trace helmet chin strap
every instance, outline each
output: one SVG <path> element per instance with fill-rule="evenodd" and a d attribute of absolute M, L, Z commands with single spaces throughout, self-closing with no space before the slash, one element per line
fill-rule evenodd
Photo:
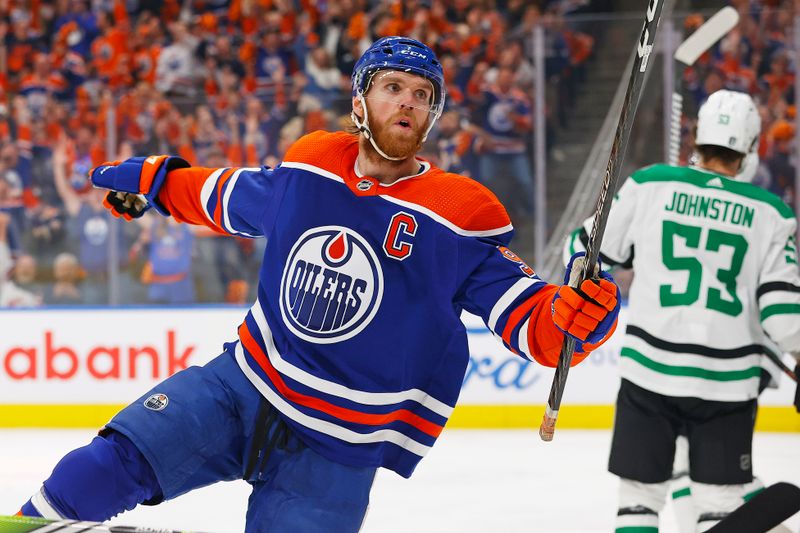
<path fill-rule="evenodd" d="M 361 103 L 364 115 L 364 122 L 360 121 L 354 111 L 351 111 L 351 119 L 359 130 L 369 141 L 372 146 L 377 152 L 381 156 L 386 159 L 392 161 L 401 161 L 405 159 L 401 157 L 392 157 L 387 154 L 378 146 L 370 129 L 368 123 L 368 115 L 367 106 L 363 94 L 358 94 L 358 98 Z"/>

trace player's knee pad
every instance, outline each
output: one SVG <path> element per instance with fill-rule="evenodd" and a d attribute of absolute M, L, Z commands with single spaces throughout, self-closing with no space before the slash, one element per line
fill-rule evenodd
<path fill-rule="evenodd" d="M 764 489 L 764 484 L 759 478 L 754 476 L 752 481 L 742 486 L 742 499 L 746 502 Z"/>
<path fill-rule="evenodd" d="M 691 488 L 693 501 L 698 517 L 698 524 L 697 531 L 705 531 L 715 525 L 743 503 L 743 498 L 750 484 L 724 485 L 716 485 L 692 482 Z"/>
<path fill-rule="evenodd" d="M 129 439 L 119 433 L 112 431 L 94 438 L 90 444 L 72 451 L 59 461 L 51 475 L 44 483 L 39 495 L 50 508 L 47 512 L 56 512 L 60 517 L 81 520 L 104 521 L 123 511 L 133 509 L 138 503 L 159 497 L 161 491 L 153 471 L 142 454 Z"/>
<path fill-rule="evenodd" d="M 628 479 L 621 478 L 619 486 L 619 508 L 642 506 L 650 509 L 658 514 L 664 507 L 669 486 L 669 482 L 655 483 L 644 483 Z"/>
<path fill-rule="evenodd" d="M 627 479 L 621 477 L 619 488 L 619 507 L 617 515 L 616 526 L 619 531 L 625 528 L 658 528 L 658 514 L 663 509 L 670 482 L 654 483 L 644 483 Z"/>

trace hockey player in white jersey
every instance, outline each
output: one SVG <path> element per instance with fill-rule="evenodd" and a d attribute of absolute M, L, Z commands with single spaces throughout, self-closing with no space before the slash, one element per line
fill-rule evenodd
<path fill-rule="evenodd" d="M 752 479 L 751 446 L 765 343 L 771 338 L 784 352 L 800 352 L 800 275 L 797 262 L 795 214 L 779 197 L 735 177 L 743 170 L 745 157 L 757 143 L 761 121 L 752 99 L 746 94 L 724 90 L 713 93 L 699 111 L 696 141 L 696 164 L 688 167 L 656 165 L 636 171 L 620 189 L 611 210 L 600 256 L 606 264 L 633 267 L 635 274 L 629 293 L 629 319 L 620 360 L 621 380 L 608 470 L 620 477 L 617 531 L 630 527 L 657 532 L 659 512 L 665 504 L 678 435 L 685 432 L 689 443 L 689 471 L 698 532 L 707 530 L 740 505 Z M 591 218 L 569 238 L 565 249 L 573 252 L 585 244 L 592 223 Z"/>

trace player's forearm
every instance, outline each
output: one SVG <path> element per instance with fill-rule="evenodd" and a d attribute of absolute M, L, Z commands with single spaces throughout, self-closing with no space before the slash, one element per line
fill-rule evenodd
<path fill-rule="evenodd" d="M 170 171 L 158 194 L 158 200 L 169 213 L 179 221 L 196 225 L 204 225 L 219 233 L 225 233 L 206 213 L 202 203 L 202 190 L 211 175 L 219 169 L 196 167 L 190 167 Z"/>

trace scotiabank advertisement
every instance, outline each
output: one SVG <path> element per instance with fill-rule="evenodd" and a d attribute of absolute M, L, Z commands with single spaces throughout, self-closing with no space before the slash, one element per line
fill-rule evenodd
<path fill-rule="evenodd" d="M 236 330 L 246 314 L 246 308 L 116 309 L 77 309 L 51 310 L 0 310 L 0 404 L 128 404 L 161 380 L 190 365 L 202 365 L 222 352 L 223 343 L 235 340 Z M 463 319 L 469 335 L 470 361 L 465 376 L 460 403 L 482 405 L 540 405 L 546 403 L 554 370 L 530 363 L 506 350 L 477 317 L 466 314 Z M 563 403 L 610 405 L 614 403 L 619 382 L 618 364 L 623 334 L 619 333 L 583 363 L 571 369 Z M 795 386 L 784 377 L 780 389 L 764 392 L 760 405 L 791 405 Z M 623 307 L 617 332 L 625 331 L 626 311 Z"/>

